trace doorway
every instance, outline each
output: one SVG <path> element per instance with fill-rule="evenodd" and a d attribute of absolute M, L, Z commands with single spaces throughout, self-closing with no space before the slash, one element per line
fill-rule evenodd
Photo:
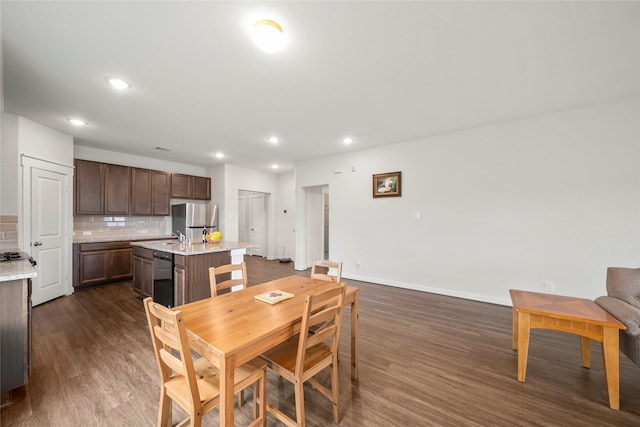
<path fill-rule="evenodd" d="M 268 222 L 268 212 L 269 194 L 265 193 L 242 190 L 240 190 L 238 197 L 238 233 L 239 241 L 249 243 L 254 246 L 247 249 L 247 255 L 266 256 L 266 250 L 268 238 L 267 226 Z"/>
<path fill-rule="evenodd" d="M 21 244 L 37 262 L 37 277 L 32 279 L 32 302 L 34 306 L 64 295 L 72 294 L 71 271 L 71 242 L 72 195 L 73 191 L 71 187 L 73 172 L 73 168 L 22 155 L 21 161 L 23 180 L 22 201 L 23 199 Z"/>
<path fill-rule="evenodd" d="M 305 187 L 305 242 L 305 262 L 306 268 L 310 267 L 315 259 L 329 259 L 330 253 L 330 244 L 329 237 L 330 233 L 329 218 L 329 185 L 317 186 Z"/>

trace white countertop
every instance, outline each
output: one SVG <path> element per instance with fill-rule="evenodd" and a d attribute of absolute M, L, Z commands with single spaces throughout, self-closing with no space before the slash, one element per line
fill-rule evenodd
<path fill-rule="evenodd" d="M 253 244 L 241 242 L 228 242 L 224 241 L 217 243 L 209 242 L 205 243 L 199 242 L 179 242 L 176 240 L 169 240 L 165 241 L 147 241 L 131 242 L 132 246 L 140 247 L 148 249 L 171 253 L 179 255 L 194 255 L 218 252 L 231 251 L 237 249 L 243 249 L 255 246 Z"/>
<path fill-rule="evenodd" d="M 35 269 L 28 260 L 21 260 L 17 261 L 0 262 L 0 282 L 18 280 L 36 277 L 37 273 Z"/>

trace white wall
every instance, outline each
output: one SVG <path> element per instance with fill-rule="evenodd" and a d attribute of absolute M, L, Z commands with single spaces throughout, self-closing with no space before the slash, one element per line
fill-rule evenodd
<path fill-rule="evenodd" d="M 608 265 L 637 267 L 640 262 L 640 100 L 633 100 L 547 115 L 300 163 L 296 165 L 296 269 L 303 258 L 305 216 L 302 196 L 304 187 L 328 183 L 331 200 L 330 219 L 330 258 L 343 261 L 344 277 L 509 305 L 508 288 L 545 291 L 545 281 L 554 281 L 556 293 L 591 298 L 605 293 L 605 276 Z M 398 171 L 403 173 L 402 198 L 374 199 L 371 195 L 371 174 Z M 332 174 L 333 169 L 343 169 L 343 174 Z M 412 219 L 416 212 L 420 214 L 421 220 Z"/>
<path fill-rule="evenodd" d="M 212 193 L 212 203 L 217 204 L 218 206 L 218 230 L 221 231 L 225 230 L 224 206 L 225 200 L 225 169 L 226 165 L 222 164 L 209 168 L 207 171 L 208 175 L 211 179 Z"/>
<path fill-rule="evenodd" d="M 225 240 L 238 241 L 238 196 L 240 190 L 252 191 L 271 194 L 268 205 L 268 235 L 269 242 L 266 249 L 267 258 L 276 258 L 278 244 L 276 235 L 277 219 L 275 211 L 277 204 L 274 200 L 278 190 L 278 175 L 244 168 L 228 164 L 211 169 L 210 175 L 215 175 L 220 179 L 220 170 L 224 170 L 224 192 L 223 201 L 219 203 L 220 221 L 220 228 Z"/>
<path fill-rule="evenodd" d="M 18 214 L 22 195 L 22 178 L 19 172 L 21 154 L 66 166 L 73 166 L 73 141 L 72 137 L 56 130 L 47 127 L 21 116 L 7 113 L 2 113 L 2 124 L 1 171 L 0 176 L 2 180 L 0 192 L 1 198 L 0 214 Z M 22 218 L 18 218 L 21 223 Z"/>
<path fill-rule="evenodd" d="M 275 245 L 278 258 L 293 258 L 295 246 L 295 176 L 294 172 L 277 175 L 278 190 L 275 196 L 276 204 L 276 220 Z"/>
<path fill-rule="evenodd" d="M 0 201 L 0 214 L 10 214 L 17 215 L 18 211 L 18 183 L 19 167 L 18 144 L 18 116 L 11 114 L 2 113 L 1 121 L 2 125 L 1 134 L 2 141 L 0 147 Z"/>

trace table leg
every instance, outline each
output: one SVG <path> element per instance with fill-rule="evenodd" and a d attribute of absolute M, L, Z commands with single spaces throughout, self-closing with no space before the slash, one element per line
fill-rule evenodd
<path fill-rule="evenodd" d="M 512 311 L 512 348 L 513 350 L 517 350 L 518 346 L 518 315 L 515 309 L 515 307 Z"/>
<path fill-rule="evenodd" d="M 610 409 L 619 410 L 619 332 L 617 328 L 603 327 L 603 339 L 602 346 L 604 366 Z"/>
<path fill-rule="evenodd" d="M 225 358 L 220 359 L 220 390 L 219 423 L 221 427 L 234 425 L 234 367 L 232 361 Z"/>
<path fill-rule="evenodd" d="M 528 313 L 518 312 L 517 326 L 518 356 L 518 381 L 525 382 L 528 353 L 530 333 L 530 314 Z"/>
<path fill-rule="evenodd" d="M 588 337 L 580 336 L 581 344 L 582 362 L 582 366 L 585 368 L 590 368 L 590 340 Z"/>
<path fill-rule="evenodd" d="M 358 324 L 358 292 L 356 292 L 354 296 L 354 300 L 351 305 L 351 372 L 351 376 L 352 380 L 357 381 L 358 379 L 358 358 L 359 352 L 358 343 L 359 339 Z"/>

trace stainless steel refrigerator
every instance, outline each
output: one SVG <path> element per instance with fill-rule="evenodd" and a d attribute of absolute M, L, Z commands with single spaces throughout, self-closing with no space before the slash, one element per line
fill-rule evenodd
<path fill-rule="evenodd" d="M 195 203 L 184 203 L 180 204 L 172 205 L 171 209 L 172 225 L 172 230 L 175 234 L 179 232 L 185 235 L 187 239 L 194 241 L 202 240 L 203 231 L 209 233 L 213 231 L 217 231 L 218 222 L 217 211 L 217 205 L 210 203 L 203 204 Z"/>

